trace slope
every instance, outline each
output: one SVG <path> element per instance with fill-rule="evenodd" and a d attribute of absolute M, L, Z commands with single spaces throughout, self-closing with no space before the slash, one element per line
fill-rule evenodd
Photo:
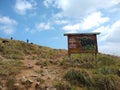
<path fill-rule="evenodd" d="M 2 90 L 49 90 L 119 90 L 120 86 L 120 58 L 115 56 L 108 55 L 102 54 L 98 54 L 98 62 L 97 66 L 93 56 L 94 55 L 88 54 L 76 54 L 71 56 L 72 58 L 71 62 L 67 56 L 67 50 L 58 49 L 54 49 L 47 47 L 43 46 L 39 46 L 35 44 L 17 40 L 4 39 L 0 38 L 0 88 L 2 88 Z"/>

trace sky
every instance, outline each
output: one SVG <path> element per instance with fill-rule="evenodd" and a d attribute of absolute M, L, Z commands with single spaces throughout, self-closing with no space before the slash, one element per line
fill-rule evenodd
<path fill-rule="evenodd" d="M 67 49 L 67 37 L 63 35 L 66 33 L 87 33 L 100 32 L 100 35 L 97 36 L 98 42 L 98 48 L 99 52 L 105 53 L 108 54 L 116 55 L 120 56 L 120 4 L 120 0 L 0 0 L 0 37 L 3 38 L 8 38 L 13 37 L 13 39 L 18 40 L 26 41 L 28 38 L 29 42 L 31 42 L 40 45 L 58 49 Z"/>

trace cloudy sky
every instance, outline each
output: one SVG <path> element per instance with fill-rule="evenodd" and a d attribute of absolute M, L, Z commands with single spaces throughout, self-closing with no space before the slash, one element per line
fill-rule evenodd
<path fill-rule="evenodd" d="M 98 36 L 98 42 L 99 52 L 111 54 L 118 55 L 120 56 L 120 4 L 120 0 L 0 0 L 0 37 L 3 38 L 8 38 L 12 37 L 17 40 L 27 41 L 25 40 L 28 39 L 32 42 L 39 45 L 48 46 L 54 48 L 67 49 L 67 37 L 63 36 L 64 33 L 81 33 L 94 32 L 98 32 L 102 33 Z"/>

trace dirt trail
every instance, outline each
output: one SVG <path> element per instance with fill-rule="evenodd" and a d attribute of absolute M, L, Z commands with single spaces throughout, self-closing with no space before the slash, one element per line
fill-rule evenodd
<path fill-rule="evenodd" d="M 53 83 L 59 80 L 61 80 L 61 76 L 60 78 L 61 73 L 63 73 L 63 71 L 61 71 L 60 67 L 59 67 L 56 65 L 52 65 L 41 68 L 40 66 L 36 65 L 36 62 L 39 60 L 28 60 L 27 58 L 21 62 L 25 63 L 24 64 L 24 66 L 30 67 L 28 66 L 33 66 L 33 68 L 30 68 L 22 70 L 20 74 L 16 76 L 19 81 L 21 79 L 19 78 L 26 77 L 28 79 L 33 81 L 32 87 L 28 90 L 34 90 L 35 85 L 37 81 L 35 80 L 39 77 L 43 79 L 44 81 L 45 79 L 44 85 L 52 87 L 50 86 L 53 86 Z M 45 73 L 41 74 L 34 72 L 36 71 L 40 71 L 41 70 Z"/>
<path fill-rule="evenodd" d="M 28 60 L 26 59 L 22 61 L 24 64 L 24 66 L 28 68 L 28 69 L 26 69 L 22 70 L 20 74 L 18 75 L 23 76 L 29 76 L 33 74 L 37 74 L 33 71 L 38 70 L 41 68 L 38 66 L 34 64 L 38 61 L 36 60 Z M 33 66 L 34 67 L 29 69 L 29 66 Z"/>

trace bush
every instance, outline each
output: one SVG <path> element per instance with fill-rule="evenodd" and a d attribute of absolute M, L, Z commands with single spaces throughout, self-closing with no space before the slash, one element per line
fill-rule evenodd
<path fill-rule="evenodd" d="M 21 61 L 17 60 L 4 60 L 6 61 L 1 61 L 0 64 L 0 75 L 5 75 L 14 74 L 18 74 L 23 67 L 23 63 Z"/>
<path fill-rule="evenodd" d="M 92 85 L 92 79 L 89 73 L 84 70 L 78 70 L 73 69 L 69 70 L 65 75 L 64 78 L 72 84 L 79 85 L 83 85 L 88 87 Z"/>
<path fill-rule="evenodd" d="M 36 80 L 38 80 L 36 81 L 41 83 L 41 84 L 45 82 L 45 80 L 43 80 L 43 79 L 38 77 Z"/>
<path fill-rule="evenodd" d="M 8 89 L 9 90 L 13 90 L 15 82 L 15 78 L 11 77 L 9 77 L 6 83 L 6 85 Z"/>
<path fill-rule="evenodd" d="M 45 71 L 42 70 L 39 70 L 35 71 L 36 73 L 41 74 Z"/>
<path fill-rule="evenodd" d="M 102 67 L 98 69 L 98 73 L 105 75 L 112 73 L 111 72 L 110 68 L 108 67 Z"/>
<path fill-rule="evenodd" d="M 119 90 L 120 88 L 120 78 L 118 76 L 114 75 L 98 75 L 94 77 L 95 83 L 94 81 L 94 86 L 96 89 L 97 90 Z"/>
<path fill-rule="evenodd" d="M 93 70 L 93 74 L 98 74 L 107 75 L 111 74 L 120 76 L 120 68 L 117 66 L 101 66 L 100 68 L 96 69 Z"/>
<path fill-rule="evenodd" d="M 108 66 L 116 64 L 116 60 L 115 60 L 111 57 L 101 57 L 100 59 L 99 57 L 100 63 L 101 65 Z"/>
<path fill-rule="evenodd" d="M 36 62 L 36 65 L 47 66 L 51 63 L 50 62 L 46 60 L 46 61 L 41 60 L 41 61 Z"/>
<path fill-rule="evenodd" d="M 71 88 L 69 84 L 63 82 L 59 82 L 55 84 L 54 87 L 58 90 L 71 90 Z M 74 90 L 75 90 L 75 89 L 74 88 Z"/>
<path fill-rule="evenodd" d="M 95 68 L 95 64 L 90 62 L 85 62 L 80 65 L 81 68 L 85 68 L 90 69 Z"/>

